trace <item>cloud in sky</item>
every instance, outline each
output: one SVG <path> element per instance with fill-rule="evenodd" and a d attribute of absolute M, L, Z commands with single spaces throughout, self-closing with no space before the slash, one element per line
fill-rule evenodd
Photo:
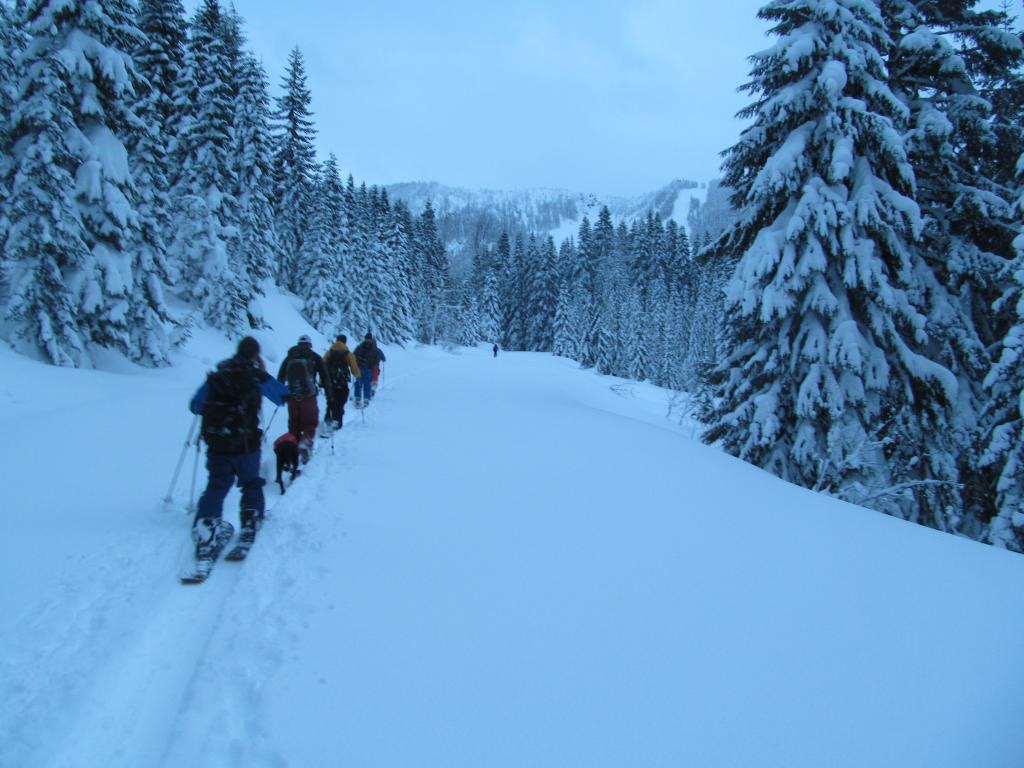
<path fill-rule="evenodd" d="M 321 153 L 335 152 L 343 166 L 370 184 L 429 179 L 462 186 L 501 188 L 555 186 L 588 191 L 628 194 L 648 191 L 678 177 L 706 180 L 717 175 L 719 152 L 735 142 L 742 125 L 733 116 L 746 102 L 735 89 L 747 79 L 747 56 L 765 47 L 765 25 L 754 16 L 761 1 L 735 0 L 709 4 L 662 0 L 581 4 L 554 0 L 521 0 L 515 4 L 462 0 L 433 4 L 396 0 L 385 4 L 356 2 L 236 0 L 252 47 L 267 67 L 276 94 L 289 49 L 297 43 L 306 56 Z"/>

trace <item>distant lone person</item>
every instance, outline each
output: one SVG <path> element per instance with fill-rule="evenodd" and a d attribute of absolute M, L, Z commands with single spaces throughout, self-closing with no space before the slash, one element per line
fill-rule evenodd
<path fill-rule="evenodd" d="M 498 352 L 499 348 L 496 342 L 493 346 L 493 355 L 496 359 Z"/>

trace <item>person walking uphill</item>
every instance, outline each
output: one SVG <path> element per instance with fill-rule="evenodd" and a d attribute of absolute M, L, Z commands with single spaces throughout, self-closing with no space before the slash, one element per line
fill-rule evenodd
<path fill-rule="evenodd" d="M 347 337 L 343 334 L 337 336 L 336 341 L 327 352 L 323 358 L 331 381 L 331 389 L 328 395 L 328 403 L 325 421 L 329 422 L 334 421 L 337 429 L 342 429 L 345 405 L 349 397 L 349 386 L 350 374 L 358 380 L 361 375 L 355 356 L 347 347 Z"/>
<path fill-rule="evenodd" d="M 319 421 L 319 411 L 317 399 L 317 378 L 327 394 L 331 391 L 330 377 L 323 360 L 312 348 L 312 341 L 308 335 L 302 335 L 297 344 L 290 349 L 280 368 L 277 379 L 286 385 L 291 396 L 288 402 L 288 410 L 289 416 L 288 431 L 300 438 L 300 462 L 307 463 L 311 455 Z"/>
<path fill-rule="evenodd" d="M 235 480 L 241 490 L 240 515 L 241 539 L 251 542 L 264 514 L 263 480 L 260 475 L 260 450 L 262 435 L 259 425 L 261 398 L 266 397 L 278 407 L 288 399 L 288 390 L 265 371 L 258 342 L 251 336 L 239 341 L 236 355 L 221 362 L 197 391 L 190 402 L 190 411 L 202 417 L 202 436 L 207 444 L 208 485 L 200 498 L 192 529 L 197 559 L 214 559 L 233 534 L 233 526 L 222 518 L 223 502 Z"/>
<path fill-rule="evenodd" d="M 361 408 L 367 406 L 372 398 L 373 394 L 373 373 L 380 361 L 380 354 L 372 333 L 368 332 L 363 340 L 357 347 L 354 353 L 358 366 L 361 372 L 361 376 L 357 378 L 355 386 L 355 408 Z"/>

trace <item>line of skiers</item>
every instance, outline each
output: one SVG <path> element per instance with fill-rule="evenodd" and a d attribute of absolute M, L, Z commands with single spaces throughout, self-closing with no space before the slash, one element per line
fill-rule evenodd
<path fill-rule="evenodd" d="M 277 406 L 288 404 L 288 432 L 275 442 L 275 449 L 287 442 L 298 446 L 298 461 L 304 465 L 311 457 L 319 422 L 318 383 L 327 399 L 326 428 L 342 429 L 351 375 L 355 380 L 355 408 L 367 408 L 375 393 L 384 356 L 369 331 L 353 353 L 347 348 L 347 338 L 340 334 L 323 358 L 313 350 L 310 336 L 302 335 L 283 360 L 275 380 L 266 370 L 257 340 L 249 336 L 240 341 L 235 355 L 217 365 L 194 395 L 189 405 L 191 412 L 202 417 L 201 434 L 207 445 L 208 484 L 199 500 L 191 531 L 198 559 L 211 554 L 211 549 L 232 536 L 233 526 L 223 519 L 223 502 L 233 483 L 241 489 L 240 511 L 240 541 L 252 543 L 265 513 L 264 480 L 260 473 L 260 456 L 263 436 L 259 426 L 261 399 L 265 397 Z"/>

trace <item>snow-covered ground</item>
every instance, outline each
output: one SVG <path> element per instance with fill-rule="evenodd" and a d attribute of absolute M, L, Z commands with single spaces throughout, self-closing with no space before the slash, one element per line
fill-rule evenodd
<path fill-rule="evenodd" d="M 185 588 L 175 578 L 187 550 L 190 453 L 171 506 L 162 501 L 191 421 L 185 405 L 207 368 L 231 350 L 224 340 L 199 332 L 172 370 L 144 371 L 109 360 L 106 372 L 57 370 L 0 350 L 4 523 L 0 549 L 0 766 L 672 766 L 1014 768 L 1021 765 L 1019 713 L 1024 709 L 1024 558 L 897 521 L 796 488 L 692 440 L 689 430 L 666 420 L 663 392 L 603 377 L 547 355 L 390 348 L 380 397 L 363 416 L 354 411 L 333 445 L 322 439 L 312 465 L 283 498 L 269 485 L 270 518 L 246 563 L 219 563 L 208 584 Z M 273 298 L 266 308 L 276 330 L 260 335 L 271 369 L 305 327 L 287 298 Z M 269 432 L 284 431 L 280 413 Z M 236 497 L 226 509 L 237 520 Z"/>

